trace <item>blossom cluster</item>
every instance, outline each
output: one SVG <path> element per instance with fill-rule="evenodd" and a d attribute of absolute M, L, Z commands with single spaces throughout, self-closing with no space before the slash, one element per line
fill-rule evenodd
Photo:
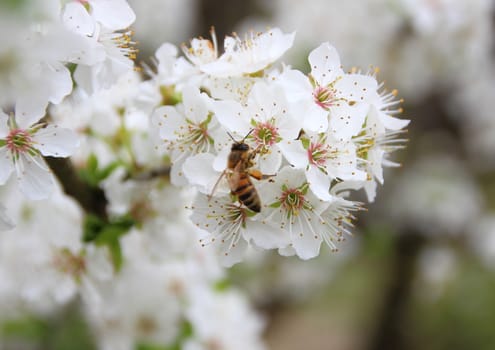
<path fill-rule="evenodd" d="M 252 33 L 244 37 L 226 36 L 223 53 L 219 55 L 214 32 L 211 40 L 193 39 L 188 47 L 182 47 L 186 57 L 177 57 L 178 49 L 168 44 L 163 45 L 156 53 L 158 71 L 152 78 L 166 92 L 180 95 L 179 102 L 155 108 L 152 117 L 152 125 L 159 132 L 157 147 L 169 155 L 171 163 L 171 182 L 179 186 L 194 186 L 199 193 L 191 207 L 193 222 L 210 234 L 201 239 L 204 245 L 216 245 L 227 266 L 240 261 L 248 244 L 265 249 L 277 249 L 284 255 L 296 254 L 304 260 L 318 256 L 322 241 L 335 251 L 338 242 L 351 232 L 354 213 L 363 205 L 348 198 L 350 190 L 365 188 L 369 201 L 374 199 L 377 183 L 383 183 L 383 167 L 397 164 L 387 159 L 390 152 L 403 147 L 404 140 L 401 135 L 409 121 L 395 117 L 401 110 L 395 91 L 388 92 L 376 79 L 376 69 L 365 73 L 356 69 L 344 72 L 337 50 L 328 43 L 323 43 L 309 54 L 310 73 L 306 74 L 287 65 L 276 66 L 277 60 L 293 45 L 294 33 L 286 34 L 275 28 L 262 33 Z M 245 160 L 230 161 L 229 156 L 239 144 L 245 144 Z"/>
<path fill-rule="evenodd" d="M 141 347 L 176 346 L 181 349 L 207 349 L 214 346 L 227 349 L 265 349 L 260 339 L 264 324 L 262 317 L 253 311 L 245 295 L 239 290 L 230 286 L 214 252 L 206 250 L 197 244 L 197 229 L 191 224 L 183 207 L 189 200 L 184 192 L 160 182 L 123 185 L 117 172 L 104 185 L 109 195 L 110 205 L 114 213 L 123 208 L 127 211 L 146 200 L 150 213 L 164 211 L 163 204 L 174 198 L 174 202 L 166 208 L 169 216 L 153 214 L 138 228 L 132 228 L 119 240 L 125 261 L 117 271 L 106 247 L 96 243 L 82 242 L 84 216 L 78 205 L 56 186 L 49 200 L 32 201 L 18 196 L 13 181 L 1 188 L 1 197 L 9 203 L 9 213 L 17 226 L 0 234 L 0 324 L 11 321 L 21 321 L 29 314 L 39 317 L 48 317 L 66 305 L 81 300 L 82 312 L 100 349 L 135 349 Z M 116 193 L 117 186 L 127 200 L 123 202 L 123 196 Z"/>
<path fill-rule="evenodd" d="M 58 104 L 71 93 L 75 83 L 87 94 L 109 87 L 123 74 L 134 68 L 135 51 L 128 28 L 135 19 L 134 13 L 125 0 L 103 1 L 68 1 L 50 0 L 43 2 L 31 1 L 19 2 L 17 11 L 5 11 L 0 16 L 2 24 L 8 29 L 4 31 L 13 34 L 6 37 L 1 51 L 2 62 L 6 62 L 5 73 L 0 82 L 0 185 L 5 184 L 14 169 L 22 192 L 30 199 L 47 198 L 53 190 L 54 181 L 42 156 L 63 157 L 70 156 L 78 145 L 77 135 L 71 130 L 58 129 L 56 125 L 47 125 L 45 112 L 49 103 Z"/>
<path fill-rule="evenodd" d="M 146 66 L 147 79 L 133 69 L 135 53 L 129 27 L 136 17 L 126 0 L 23 1 L 10 16 L 0 13 L 1 23 L 13 35 L 5 40 L 0 59 L 10 66 L 0 74 L 0 269 L 0 323 L 24 316 L 24 312 L 45 315 L 77 299 L 101 349 L 131 349 L 137 346 L 163 346 L 187 349 L 264 349 L 261 339 L 263 321 L 250 307 L 243 293 L 228 285 L 224 268 L 242 260 L 248 246 L 309 259 L 318 256 L 322 241 L 334 251 L 352 230 L 356 212 L 365 206 L 351 197 L 356 190 L 364 190 L 369 201 L 374 201 L 377 185 L 383 183 L 383 167 L 397 165 L 388 155 L 404 146 L 403 132 L 409 121 L 396 117 L 402 112 L 396 90 L 388 91 L 377 79 L 378 69 L 343 71 L 337 50 L 329 43 L 323 43 L 308 54 L 309 72 L 303 72 L 279 61 L 294 44 L 295 35 L 275 28 L 259 33 L 227 36 L 221 51 L 213 30 L 211 40 L 196 38 L 180 48 L 166 42 L 155 52 L 155 66 Z M 70 198 L 62 175 L 60 184 L 51 172 L 52 157 L 68 157 L 86 191 L 99 193 L 104 209 L 90 211 L 75 194 Z"/>

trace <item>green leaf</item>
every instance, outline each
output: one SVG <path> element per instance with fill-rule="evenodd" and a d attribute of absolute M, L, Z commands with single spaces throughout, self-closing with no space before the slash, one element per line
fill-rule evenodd
<path fill-rule="evenodd" d="M 92 242 L 99 246 L 106 246 L 109 250 L 115 270 L 119 271 L 122 266 L 123 260 L 122 252 L 120 242 L 120 237 L 126 234 L 136 223 L 129 215 L 126 215 L 112 219 L 108 222 L 94 215 L 88 215 L 85 219 L 83 226 L 83 242 Z"/>
<path fill-rule="evenodd" d="M 83 242 L 92 242 L 98 237 L 105 226 L 106 225 L 104 221 L 95 215 L 91 214 L 88 214 L 85 219 L 83 225 L 83 239 L 82 237 Z"/>
<path fill-rule="evenodd" d="M 0 7 L 8 8 L 6 9 L 9 11 L 19 11 L 23 10 L 23 7 L 28 7 L 29 5 L 29 1 L 25 0 L 0 0 Z"/>
<path fill-rule="evenodd" d="M 222 279 L 218 281 L 213 285 L 213 289 L 216 291 L 221 292 L 228 290 L 230 288 L 231 284 L 229 280 L 230 279 Z"/>
<path fill-rule="evenodd" d="M 88 157 L 85 168 L 79 170 L 79 175 L 83 181 L 87 183 L 93 187 L 97 187 L 101 181 L 105 180 L 117 168 L 122 165 L 122 161 L 114 161 L 100 170 L 98 160 L 94 154 L 90 154 Z"/>
<path fill-rule="evenodd" d="M 88 157 L 87 162 L 87 167 L 88 171 L 92 172 L 96 172 L 98 168 L 98 160 L 95 154 L 91 153 Z"/>
<path fill-rule="evenodd" d="M 47 323 L 40 319 L 38 319 L 32 316 L 28 316 L 20 319 L 11 320 L 7 321 L 2 324 L 0 333 L 2 336 L 2 338 L 6 337 L 16 337 L 28 339 L 33 340 L 41 340 L 49 328 Z"/>
<path fill-rule="evenodd" d="M 120 242 L 117 238 L 107 243 L 107 246 L 109 250 L 114 268 L 117 273 L 122 268 L 123 262 L 123 257 Z"/>

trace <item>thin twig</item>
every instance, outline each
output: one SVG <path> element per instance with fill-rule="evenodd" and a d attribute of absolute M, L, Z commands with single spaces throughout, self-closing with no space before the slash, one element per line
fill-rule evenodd
<path fill-rule="evenodd" d="M 64 158 L 44 157 L 47 163 L 55 176 L 56 176 L 63 188 L 65 193 L 75 199 L 86 212 L 93 214 L 103 219 L 107 218 L 106 206 L 108 202 L 106 198 L 103 190 L 97 187 L 93 187 L 81 180 L 69 158 Z"/>

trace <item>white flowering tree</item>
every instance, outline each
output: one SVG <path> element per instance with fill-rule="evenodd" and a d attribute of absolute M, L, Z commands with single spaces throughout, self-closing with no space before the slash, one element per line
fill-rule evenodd
<path fill-rule="evenodd" d="M 376 71 L 344 70 L 337 49 L 327 42 L 315 47 L 307 59 L 311 69 L 305 73 L 282 63 L 281 58 L 292 47 L 297 33 L 285 33 L 277 28 L 226 37 L 221 51 L 213 29 L 211 40 L 196 38 L 180 48 L 166 42 L 156 50 L 153 66 L 146 66 L 143 74 L 134 64 L 136 49 L 129 29 L 136 17 L 126 0 L 28 1 L 2 3 L 1 24 L 11 32 L 0 48 L 0 276 L 0 322 L 18 319 L 27 314 L 48 315 L 77 298 L 101 349 L 128 349 L 153 344 L 173 349 L 264 349 L 261 337 L 263 322 L 241 292 L 227 283 L 226 267 L 242 262 L 248 249 L 273 250 L 284 256 L 295 255 L 305 261 L 319 255 L 322 242 L 336 252 L 340 243 L 352 234 L 356 212 L 365 208 L 365 203 L 356 201 L 355 193 L 362 189 L 373 202 L 378 184 L 384 184 L 383 167 L 398 166 L 388 156 L 405 145 L 402 135 L 409 120 L 398 118 L 400 101 L 377 80 Z"/>

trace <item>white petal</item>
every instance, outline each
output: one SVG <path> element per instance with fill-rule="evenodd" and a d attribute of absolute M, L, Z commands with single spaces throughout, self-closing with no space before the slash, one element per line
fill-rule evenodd
<path fill-rule="evenodd" d="M 373 176 L 382 184 L 383 184 L 384 180 L 383 175 L 383 171 L 382 164 L 385 153 L 384 149 L 378 148 L 372 148 L 368 153 L 368 159 Z"/>
<path fill-rule="evenodd" d="M 25 166 L 24 171 L 20 176 L 19 181 L 19 187 L 22 193 L 28 198 L 32 200 L 38 200 L 46 198 L 52 193 L 54 186 L 54 180 L 52 175 L 43 159 L 39 156 L 33 157 L 36 159 L 29 159 L 24 156 L 20 156 L 25 158 L 23 160 Z"/>
<path fill-rule="evenodd" d="M 276 147 L 272 147 L 272 151 L 258 158 L 258 167 L 260 171 L 264 174 L 269 175 L 273 175 L 277 173 L 281 165 L 282 161 L 282 156 L 280 150 Z"/>
<path fill-rule="evenodd" d="M 219 179 L 222 173 L 214 170 L 212 166 L 215 156 L 212 154 L 206 153 L 202 153 L 187 158 L 182 169 L 185 176 L 191 185 L 197 186 L 199 191 L 208 195 L 212 194 L 213 188 Z M 217 186 L 214 192 L 223 193 L 228 193 L 227 187 L 225 186 L 226 182 L 223 180 L 223 186 Z"/>
<path fill-rule="evenodd" d="M 373 181 L 366 181 L 366 183 L 364 185 L 364 189 L 366 193 L 368 200 L 370 203 L 374 202 L 376 196 L 377 184 L 376 182 L 372 180 Z"/>
<path fill-rule="evenodd" d="M 182 169 L 184 160 L 174 162 L 171 167 L 170 177 L 171 183 L 175 186 L 179 187 L 188 185 L 188 182 L 186 177 L 185 177 Z"/>
<path fill-rule="evenodd" d="M 328 127 L 328 116 L 329 112 L 322 108 L 312 101 L 307 106 L 306 110 L 299 115 L 305 116 L 304 117 L 303 123 L 302 127 L 307 131 L 318 132 L 318 133 L 327 131 Z"/>
<path fill-rule="evenodd" d="M 44 156 L 66 157 L 72 155 L 76 148 L 78 147 L 79 143 L 78 135 L 70 129 L 60 128 L 55 125 L 50 125 L 38 131 L 33 137 L 33 138 L 36 143 L 36 147 Z"/>
<path fill-rule="evenodd" d="M 191 86 L 185 86 L 182 92 L 183 98 L 183 102 L 187 118 L 196 123 L 200 123 L 206 119 L 208 114 L 208 110 L 201 94 L 198 88 Z"/>
<path fill-rule="evenodd" d="M 153 127 L 158 127 L 159 131 L 160 138 L 169 141 L 176 140 L 178 136 L 176 132 L 180 132 L 181 128 L 185 128 L 185 119 L 182 115 L 177 112 L 176 108 L 169 106 L 162 106 L 154 111 L 151 117 L 151 122 Z"/>
<path fill-rule="evenodd" d="M 288 49 L 292 47 L 295 37 L 295 32 L 286 34 L 282 32 L 279 28 L 272 28 L 258 37 L 259 47 L 262 54 L 266 54 L 266 60 L 270 63 L 276 60 L 282 56 Z"/>
<path fill-rule="evenodd" d="M 46 107 L 49 101 L 41 94 L 35 96 L 19 96 L 16 101 L 15 112 L 16 121 L 18 126 L 22 129 L 26 129 L 33 124 L 37 122 L 44 116 Z"/>
<path fill-rule="evenodd" d="M 352 101 L 358 103 L 365 102 L 369 102 L 371 96 L 376 96 L 377 83 L 376 79 L 372 77 L 367 75 L 357 74 L 344 74 L 335 84 L 336 94 L 340 97 L 345 98 L 348 102 Z"/>
<path fill-rule="evenodd" d="M 89 0 L 92 8 L 92 14 L 95 19 L 100 22 L 106 27 L 112 30 L 118 30 L 128 28 L 135 20 L 135 14 L 128 4 L 126 0 Z"/>
<path fill-rule="evenodd" d="M 288 101 L 296 103 L 296 106 L 300 101 L 307 100 L 312 100 L 312 91 L 313 89 L 309 80 L 308 77 L 298 70 L 285 70 L 277 79 L 277 83 L 281 85 L 285 91 Z"/>
<path fill-rule="evenodd" d="M 384 127 L 390 130 L 399 130 L 405 127 L 409 124 L 410 120 L 396 118 L 388 115 L 385 113 L 380 111 L 379 114 L 379 120 L 383 123 Z"/>
<path fill-rule="evenodd" d="M 369 109 L 369 104 L 359 103 L 353 106 L 350 106 L 345 103 L 341 103 L 340 106 L 335 106 L 331 108 L 330 115 L 329 131 L 333 134 L 336 139 L 344 140 L 348 140 L 353 136 L 357 135 L 361 130 Z"/>
<path fill-rule="evenodd" d="M 307 179 L 311 189 L 314 194 L 319 198 L 325 201 L 331 201 L 332 197 L 329 192 L 331 180 L 329 176 L 314 166 L 310 166 L 306 174 Z"/>
<path fill-rule="evenodd" d="M 80 64 L 77 67 L 74 73 L 74 79 L 79 87 L 83 89 L 86 92 L 91 95 L 92 94 L 99 89 L 99 84 L 97 80 L 97 76 L 98 70 L 101 70 L 102 65 L 101 62 L 91 66 L 87 66 Z"/>
<path fill-rule="evenodd" d="M 225 243 L 220 246 L 220 261 L 222 265 L 226 267 L 230 267 L 239 262 L 242 261 L 248 246 L 247 242 L 243 239 L 241 237 L 237 243 L 236 243 L 235 247 L 230 247 L 230 243 Z"/>
<path fill-rule="evenodd" d="M 213 163 L 213 167 L 216 171 L 221 172 L 226 169 L 228 160 L 228 156 L 230 152 L 230 148 L 223 148 L 217 155 L 214 160 Z"/>
<path fill-rule="evenodd" d="M 178 48 L 174 45 L 170 43 L 164 43 L 156 50 L 155 55 L 156 58 L 160 64 L 164 62 L 171 63 L 173 64 L 178 54 Z"/>
<path fill-rule="evenodd" d="M 244 233 L 244 237 L 248 240 L 252 240 L 256 246 L 266 249 L 285 248 L 290 242 L 290 238 L 288 234 L 284 231 L 277 227 L 271 226 L 265 223 L 253 221 L 248 223 L 246 232 Z"/>
<path fill-rule="evenodd" d="M 305 260 L 313 258 L 319 255 L 319 252 L 322 240 L 321 236 L 313 231 L 313 229 L 310 224 L 304 218 L 300 216 L 292 228 L 292 243 L 297 255 L 302 259 Z"/>
<path fill-rule="evenodd" d="M 282 152 L 282 153 L 289 163 L 293 167 L 301 169 L 306 167 L 309 162 L 307 152 L 304 148 L 300 140 L 287 141 L 283 140 L 278 145 Z"/>
<path fill-rule="evenodd" d="M 296 253 L 292 245 L 290 245 L 284 248 L 280 248 L 278 249 L 278 253 L 282 256 L 284 256 L 289 257 L 287 256 L 292 256 L 296 255 Z"/>
<path fill-rule="evenodd" d="M 4 139 L 10 133 L 10 129 L 8 124 L 9 116 L 1 110 L 0 111 L 0 139 Z"/>
<path fill-rule="evenodd" d="M 65 96 L 66 96 L 72 91 L 73 83 L 71 75 L 69 70 L 62 64 L 58 62 L 55 62 L 50 65 L 46 65 L 46 66 L 43 72 L 43 81 L 40 82 L 48 95 L 48 100 L 55 104 L 59 104 Z"/>
<path fill-rule="evenodd" d="M 319 84 L 319 85 L 324 86 L 334 81 L 338 76 L 342 76 L 344 73 L 341 68 L 340 58 L 336 49 L 327 42 L 322 44 L 310 53 L 308 59 L 311 69 L 311 74 Z"/>
<path fill-rule="evenodd" d="M 66 4 L 62 18 L 64 25 L 73 31 L 77 33 L 85 36 L 89 36 L 93 34 L 95 29 L 94 20 L 81 3 L 76 1 Z"/>
<path fill-rule="evenodd" d="M 251 128 L 249 117 L 246 115 L 245 111 L 239 103 L 232 101 L 219 101 L 214 103 L 213 103 L 212 107 L 216 117 L 220 124 L 225 127 L 228 131 L 233 132 L 237 132 L 242 135 L 246 135 Z"/>
<path fill-rule="evenodd" d="M 9 151 L 5 145 L 4 147 L 0 147 L 0 185 L 2 185 L 6 183 L 6 182 L 9 178 L 14 168 L 12 156 L 10 150 Z"/>

